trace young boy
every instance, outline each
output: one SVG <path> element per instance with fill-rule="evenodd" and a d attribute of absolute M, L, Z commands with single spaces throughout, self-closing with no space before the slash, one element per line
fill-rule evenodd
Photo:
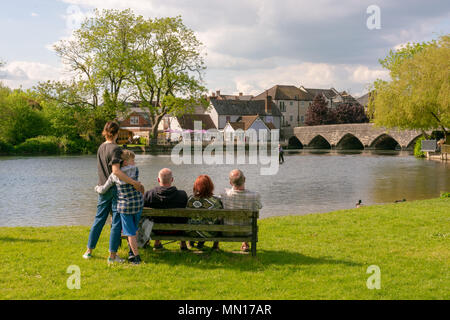
<path fill-rule="evenodd" d="M 136 190 L 133 186 L 122 181 L 115 175 L 111 174 L 106 182 L 103 186 L 96 186 L 95 191 L 100 194 L 104 194 L 109 188 L 116 184 L 118 197 L 117 204 L 117 211 L 121 216 L 123 234 L 128 237 L 128 241 L 130 248 L 128 261 L 134 264 L 140 264 L 141 260 L 139 254 L 136 235 L 137 233 L 139 221 L 142 213 L 144 202 L 142 193 Z M 131 151 L 127 150 L 123 150 L 121 157 L 122 161 L 121 171 L 134 180 L 138 182 L 139 175 L 139 171 L 135 164 L 135 154 Z"/>

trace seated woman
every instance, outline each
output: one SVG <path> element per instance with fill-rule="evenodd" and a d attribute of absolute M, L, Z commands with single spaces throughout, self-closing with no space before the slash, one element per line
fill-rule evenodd
<path fill-rule="evenodd" d="M 220 199 L 214 196 L 213 197 L 214 185 L 210 177 L 206 175 L 200 175 L 194 183 L 193 190 L 193 195 L 188 198 L 187 208 L 206 209 L 223 209 L 223 205 Z M 190 224 L 222 224 L 221 219 L 207 218 L 190 218 L 188 222 Z M 209 231 L 192 231 L 188 235 L 195 237 L 201 237 L 205 238 L 210 237 L 215 237 L 219 236 L 219 232 Z M 219 242 L 214 242 L 213 247 L 214 251 L 219 249 Z M 204 242 L 200 241 L 196 247 L 200 249 L 204 247 Z M 195 246 L 194 242 L 189 242 L 191 247 Z"/>

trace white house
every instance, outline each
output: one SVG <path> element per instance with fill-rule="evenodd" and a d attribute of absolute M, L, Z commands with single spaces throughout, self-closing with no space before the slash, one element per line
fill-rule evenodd
<path fill-rule="evenodd" d="M 260 137 L 261 131 L 265 131 L 266 133 L 267 141 L 270 141 L 271 134 L 271 130 L 276 129 L 273 123 L 265 123 L 257 114 L 252 116 L 243 116 L 239 118 L 237 122 L 228 122 L 223 130 L 224 137 L 224 141 L 230 141 L 238 139 L 245 139 L 242 137 L 238 137 L 239 134 L 244 134 L 251 129 L 255 130 L 257 141 Z M 244 140 L 247 142 L 250 140 L 248 138 Z"/>
<path fill-rule="evenodd" d="M 273 124 L 276 129 L 281 129 L 281 119 L 282 115 L 278 107 L 273 102 L 269 95 L 265 100 L 252 100 L 248 101 L 238 100 L 230 100 L 210 99 L 210 105 L 205 113 L 209 115 L 218 130 L 223 130 L 227 124 L 227 123 L 238 122 L 238 119 L 244 116 L 252 116 L 259 115 L 262 121 Z"/>
<path fill-rule="evenodd" d="M 158 130 L 165 133 L 166 140 L 170 138 L 171 141 L 178 141 L 184 132 L 194 133 L 195 128 L 195 121 L 201 122 L 202 127 L 201 128 L 202 133 L 206 135 L 206 131 L 211 130 L 217 130 L 216 127 L 211 118 L 208 114 L 185 114 L 185 115 L 178 117 L 168 115 L 163 118 L 159 125 Z"/>

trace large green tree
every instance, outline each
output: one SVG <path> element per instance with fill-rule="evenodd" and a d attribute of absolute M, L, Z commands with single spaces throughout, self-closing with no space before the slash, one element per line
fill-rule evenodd
<path fill-rule="evenodd" d="M 396 127 L 404 129 L 416 129 L 420 130 L 441 129 L 447 137 L 447 130 L 450 126 L 450 35 L 445 35 L 434 41 L 424 43 L 410 44 L 396 51 L 392 50 L 386 58 L 380 61 L 381 65 L 390 72 L 391 81 L 377 80 L 373 86 L 374 91 L 369 101 L 369 111 L 375 123 L 389 128 Z"/>
<path fill-rule="evenodd" d="M 193 110 L 194 105 L 203 102 L 200 97 L 207 90 L 202 84 L 202 77 L 205 67 L 200 44 L 193 31 L 185 26 L 180 17 L 168 18 L 145 19 L 141 16 L 137 16 L 130 10 L 104 10 L 96 12 L 95 16 L 85 21 L 70 40 L 62 40 L 55 46 L 55 50 L 72 74 L 72 80 L 65 82 L 48 82 L 39 84 L 38 90 L 44 99 L 56 102 L 60 107 L 80 110 L 90 110 L 95 119 L 90 123 L 99 123 L 106 119 L 110 120 L 127 113 L 129 104 L 125 103 L 130 99 L 139 100 L 143 109 L 148 111 L 153 124 L 152 133 L 153 137 L 157 137 L 159 123 L 166 114 L 180 115 Z"/>
<path fill-rule="evenodd" d="M 207 90 L 202 84 L 203 73 L 206 68 L 201 50 L 202 45 L 191 30 L 184 25 L 180 17 L 174 18 L 161 18 L 145 20 L 139 27 L 137 47 L 130 62 L 131 77 L 130 81 L 134 90 L 134 96 L 141 101 L 141 105 L 148 110 L 152 121 L 152 134 L 153 138 L 157 137 L 159 123 L 166 114 L 179 115 L 192 111 L 194 106 L 203 102 L 201 96 Z"/>

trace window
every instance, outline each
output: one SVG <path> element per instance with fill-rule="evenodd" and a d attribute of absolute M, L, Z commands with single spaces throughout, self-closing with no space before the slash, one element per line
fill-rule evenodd
<path fill-rule="evenodd" d="M 290 122 L 294 121 L 293 120 L 293 116 L 291 114 L 290 116 Z"/>
<path fill-rule="evenodd" d="M 280 107 L 280 111 L 283 112 L 287 111 L 286 110 L 285 106 L 285 102 L 284 101 L 280 101 L 279 103 Z"/>
<path fill-rule="evenodd" d="M 304 123 L 304 116 L 301 116 L 301 123 Z"/>
<path fill-rule="evenodd" d="M 131 117 L 130 118 L 130 124 L 133 125 L 139 125 L 139 117 L 137 116 L 133 116 Z"/>
<path fill-rule="evenodd" d="M 293 105 L 293 101 L 290 101 L 290 105 L 292 106 Z"/>

